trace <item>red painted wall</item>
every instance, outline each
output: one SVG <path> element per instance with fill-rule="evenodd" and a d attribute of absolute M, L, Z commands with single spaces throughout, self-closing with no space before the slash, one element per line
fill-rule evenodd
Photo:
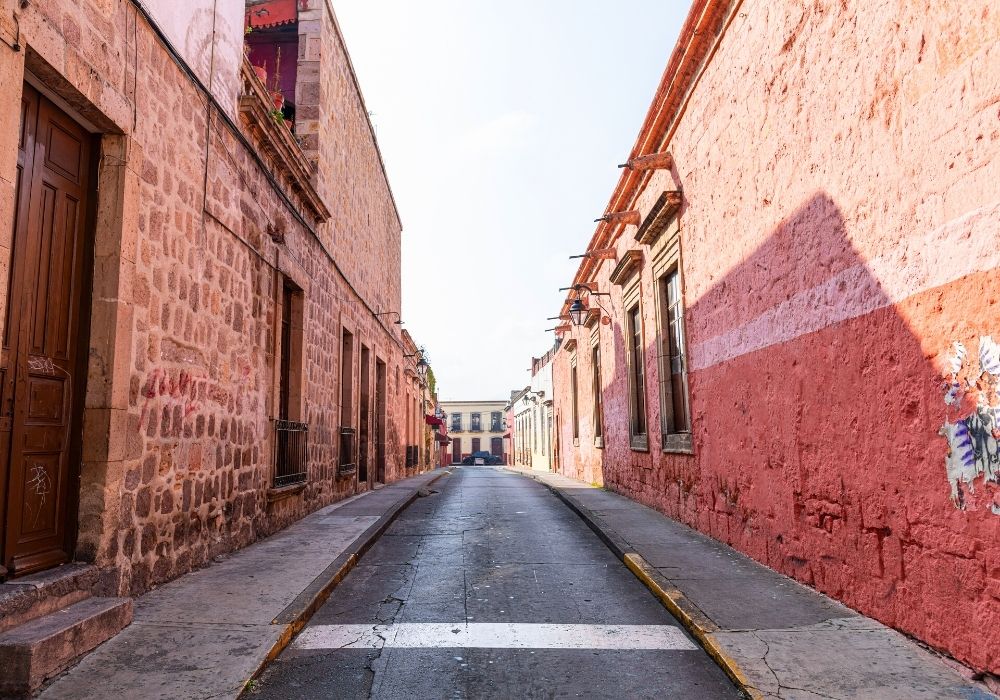
<path fill-rule="evenodd" d="M 944 367 L 953 341 L 962 341 L 974 356 L 981 335 L 1000 337 L 1000 81 L 1000 12 L 990 0 L 938 5 L 897 0 L 880 6 L 824 1 L 793 9 L 758 0 L 743 3 L 696 87 L 667 145 L 676 165 L 649 178 L 631 205 L 645 215 L 663 189 L 683 189 L 680 226 L 694 455 L 663 453 L 660 444 L 655 310 L 648 248 L 637 245 L 628 226 L 616 243 L 619 254 L 638 248 L 646 254 L 641 274 L 650 452 L 630 450 L 621 289 L 607 281 L 614 262 L 605 262 L 595 277 L 613 324 L 601 327 L 606 447 L 596 451 L 582 420 L 580 446 L 574 446 L 569 423 L 569 351 L 557 352 L 554 368 L 562 472 L 586 480 L 602 468 L 604 484 L 699 529 L 788 574 L 979 669 L 1000 670 L 1000 518 L 990 507 L 1000 503 L 1000 489 L 978 477 L 973 494 L 963 485 L 964 511 L 952 503 L 945 465 L 948 442 L 937 432 L 946 419 Z M 580 415 L 592 411 L 590 384 L 581 380 Z M 580 350 L 579 377 L 589 376 L 589 354 Z M 575 335 L 580 347 L 589 347 L 589 329 Z M 950 420 L 971 411 L 969 400 Z"/>

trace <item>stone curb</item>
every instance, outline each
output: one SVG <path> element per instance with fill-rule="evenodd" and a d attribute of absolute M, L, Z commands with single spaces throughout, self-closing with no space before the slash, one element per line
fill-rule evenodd
<path fill-rule="evenodd" d="M 326 602 L 332 592 L 395 520 L 418 496 L 421 489 L 428 488 L 442 477 L 452 472 L 444 470 L 414 490 L 410 495 L 401 497 L 390 509 L 360 535 L 290 604 L 275 617 L 271 624 L 284 625 L 284 629 L 267 654 L 254 671 L 242 684 L 236 699 L 245 697 L 253 681 L 259 677 L 270 663 L 278 657 L 308 622 L 316 611 Z"/>
<path fill-rule="evenodd" d="M 513 469 L 506 469 L 511 473 L 530 478 L 546 487 L 584 521 L 605 544 L 648 589 L 659 599 L 664 606 L 702 646 L 709 655 L 746 696 L 754 700 L 763 700 L 765 696 L 751 684 L 747 675 L 733 658 L 729 656 L 713 634 L 721 629 L 664 577 L 646 562 L 638 553 L 630 551 L 631 547 L 615 532 L 603 529 L 599 518 L 594 513 L 536 475 Z"/>

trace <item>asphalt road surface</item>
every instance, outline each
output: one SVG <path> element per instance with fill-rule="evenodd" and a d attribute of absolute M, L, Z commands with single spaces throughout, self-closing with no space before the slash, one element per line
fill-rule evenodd
<path fill-rule="evenodd" d="M 572 511 L 541 485 L 529 479 L 486 467 L 461 467 L 432 485 L 439 492 L 420 498 L 407 508 L 332 594 L 303 631 L 261 677 L 250 698 L 565 698 L 740 698 L 740 692 L 663 607 Z"/>

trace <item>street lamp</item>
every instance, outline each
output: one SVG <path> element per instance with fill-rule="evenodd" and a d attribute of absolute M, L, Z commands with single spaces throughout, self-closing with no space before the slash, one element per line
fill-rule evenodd
<path fill-rule="evenodd" d="M 427 372 L 429 367 L 429 363 L 421 356 L 416 366 L 416 371 L 422 383 L 426 380 Z"/>
<path fill-rule="evenodd" d="M 569 314 L 574 325 L 579 326 L 583 325 L 586 319 L 589 310 L 582 302 L 580 298 L 575 298 L 569 309 Z"/>

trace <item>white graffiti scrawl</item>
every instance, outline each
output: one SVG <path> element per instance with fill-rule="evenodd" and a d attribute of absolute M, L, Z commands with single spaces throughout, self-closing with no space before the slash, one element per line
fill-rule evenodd
<path fill-rule="evenodd" d="M 48 471 L 44 464 L 34 463 L 29 466 L 29 477 L 26 484 L 27 489 L 32 492 L 37 496 L 37 508 L 33 524 L 37 526 L 40 517 L 43 511 L 46 499 L 52 488 L 52 482 Z"/>
<path fill-rule="evenodd" d="M 963 485 L 974 494 L 974 480 L 981 475 L 986 482 L 1000 483 L 1000 399 L 997 392 L 1000 381 L 1000 346 L 989 336 L 982 336 L 979 341 L 978 358 L 970 358 L 969 353 L 962 343 L 955 342 L 945 370 L 948 379 L 944 386 L 947 417 L 938 432 L 947 439 L 949 448 L 945 461 L 947 477 L 950 484 L 952 500 L 958 508 L 965 509 Z M 994 504 L 992 512 L 1000 514 L 1000 509 Z M 964 408 L 974 401 L 975 405 L 972 409 Z"/>

